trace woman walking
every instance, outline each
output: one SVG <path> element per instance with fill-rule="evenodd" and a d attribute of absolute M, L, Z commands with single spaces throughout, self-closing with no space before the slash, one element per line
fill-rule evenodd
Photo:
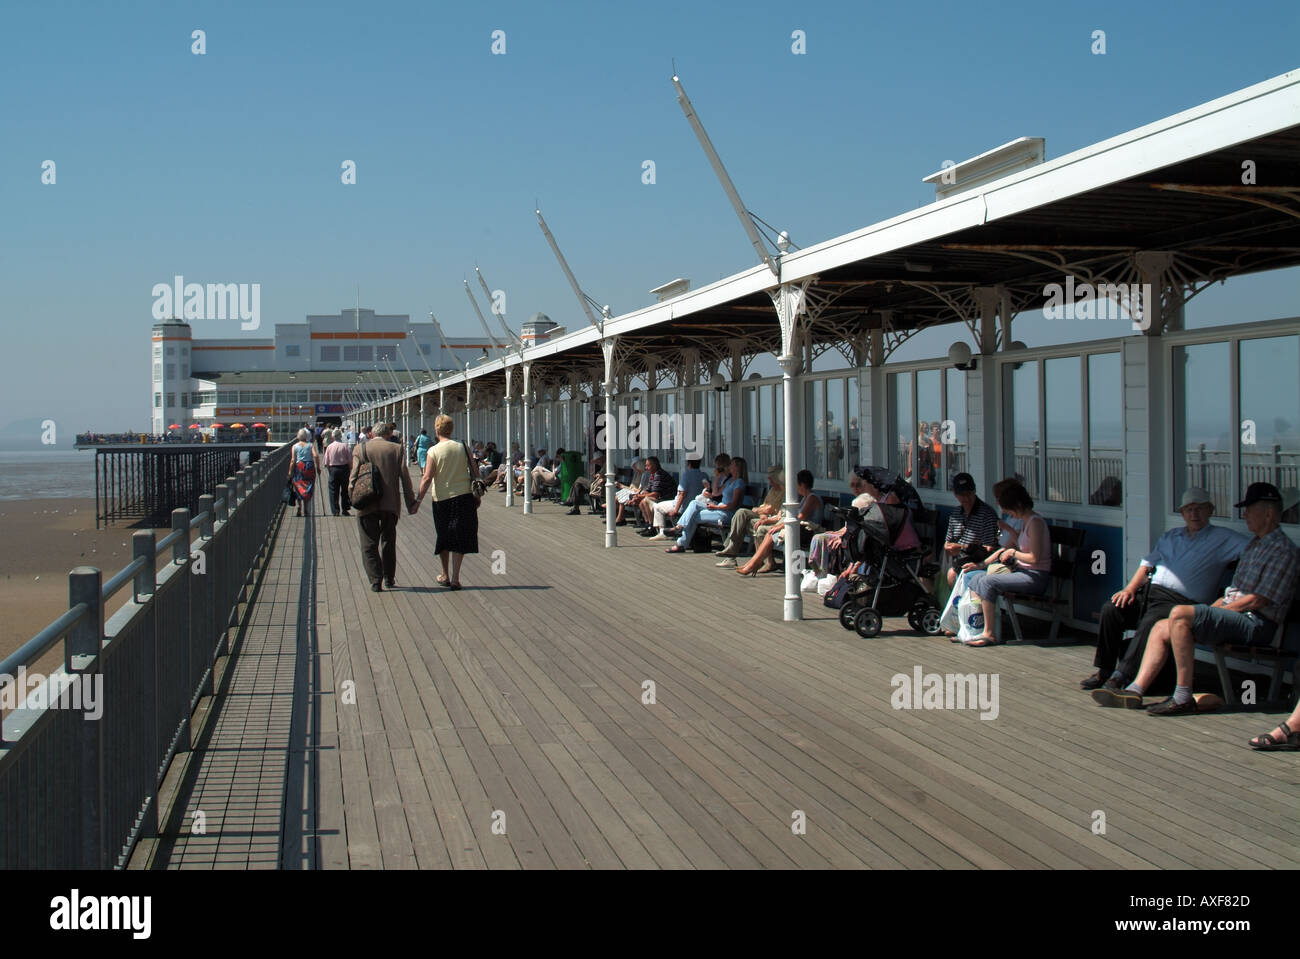
<path fill-rule="evenodd" d="M 427 430 L 422 428 L 416 440 L 416 447 L 415 445 L 418 466 L 422 473 L 425 468 L 427 453 L 431 446 L 431 441 L 427 433 Z"/>
<path fill-rule="evenodd" d="M 298 434 L 298 441 L 291 450 L 289 479 L 292 483 L 298 498 L 297 516 L 303 516 L 303 506 L 306 505 L 309 514 L 315 482 L 320 470 L 319 463 L 311 432 L 303 427 Z"/>
<path fill-rule="evenodd" d="M 478 553 L 478 504 L 471 491 L 470 461 L 465 445 L 451 439 L 454 428 L 454 419 L 444 414 L 435 419 L 435 433 L 439 440 L 428 452 L 424 471 L 416 502 L 417 510 L 431 486 L 433 490 L 433 514 L 437 539 L 435 551 L 441 560 L 443 572 L 436 581 L 452 590 L 460 590 L 460 569 L 464 554 Z"/>

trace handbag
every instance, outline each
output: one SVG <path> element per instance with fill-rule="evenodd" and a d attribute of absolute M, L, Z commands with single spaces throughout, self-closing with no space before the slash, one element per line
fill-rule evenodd
<path fill-rule="evenodd" d="M 349 493 L 352 506 L 358 509 L 364 509 L 380 501 L 383 495 L 383 483 L 381 474 L 369 458 L 364 441 L 361 445 L 361 454 L 363 458 L 350 485 Z"/>
<path fill-rule="evenodd" d="M 824 605 L 829 608 L 840 609 L 849 593 L 851 586 L 848 576 L 841 576 L 829 590 L 823 596 Z"/>
<path fill-rule="evenodd" d="M 461 443 L 466 455 L 467 470 L 470 480 L 470 487 L 471 493 L 474 497 L 476 507 L 480 506 L 487 487 L 485 482 L 475 476 L 471 463 L 472 458 L 466 443 Z"/>
<path fill-rule="evenodd" d="M 293 484 L 292 478 L 287 480 L 286 485 L 282 493 L 281 502 L 285 505 L 294 505 L 297 500 L 296 490 Z"/>

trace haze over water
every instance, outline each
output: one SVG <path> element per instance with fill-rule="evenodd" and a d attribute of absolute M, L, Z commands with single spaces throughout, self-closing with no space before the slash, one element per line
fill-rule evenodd
<path fill-rule="evenodd" d="M 67 498 L 93 498 L 95 494 L 94 451 L 58 450 L 34 451 L 0 451 L 0 501 Z"/>

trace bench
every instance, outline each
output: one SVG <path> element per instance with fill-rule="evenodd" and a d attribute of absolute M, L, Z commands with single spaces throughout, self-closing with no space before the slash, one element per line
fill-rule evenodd
<path fill-rule="evenodd" d="M 1289 631 L 1300 626 L 1300 596 L 1294 598 L 1284 619 L 1277 627 L 1269 645 L 1250 646 L 1231 644 L 1223 644 L 1210 647 L 1223 689 L 1224 701 L 1231 706 L 1240 705 L 1236 690 L 1231 680 L 1228 661 L 1229 657 L 1247 666 L 1262 666 L 1268 668 L 1264 674 L 1269 676 L 1269 684 L 1266 701 L 1274 701 L 1281 684 L 1286 664 L 1300 656 L 1300 651 L 1287 645 L 1286 638 Z M 1199 644 L 1198 650 L 1208 649 Z"/>
<path fill-rule="evenodd" d="M 1072 617 L 1072 596 L 1076 553 L 1084 544 L 1085 530 L 1049 525 L 1051 564 L 1049 589 L 1045 595 L 1028 595 L 1009 592 L 1000 594 L 995 612 L 994 634 L 1001 643 L 1001 613 L 1005 612 L 1010 618 L 1016 642 L 1024 642 L 1019 617 L 1022 610 L 1046 612 L 1050 617 L 1049 643 L 1056 640 L 1061 622 Z"/>

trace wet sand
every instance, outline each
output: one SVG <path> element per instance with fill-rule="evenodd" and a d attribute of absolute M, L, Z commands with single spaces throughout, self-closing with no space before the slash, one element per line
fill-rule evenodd
<path fill-rule="evenodd" d="M 94 499 L 0 500 L 0 635 L 0 658 L 9 655 L 68 608 L 68 572 L 78 566 L 95 566 L 103 571 L 105 581 L 120 570 L 131 558 L 131 537 L 137 529 L 124 525 L 95 531 Z M 62 643 L 41 661 L 40 671 L 49 672 L 48 664 L 61 662 Z M 109 616 L 131 596 L 125 590 L 111 599 L 106 612 Z"/>

